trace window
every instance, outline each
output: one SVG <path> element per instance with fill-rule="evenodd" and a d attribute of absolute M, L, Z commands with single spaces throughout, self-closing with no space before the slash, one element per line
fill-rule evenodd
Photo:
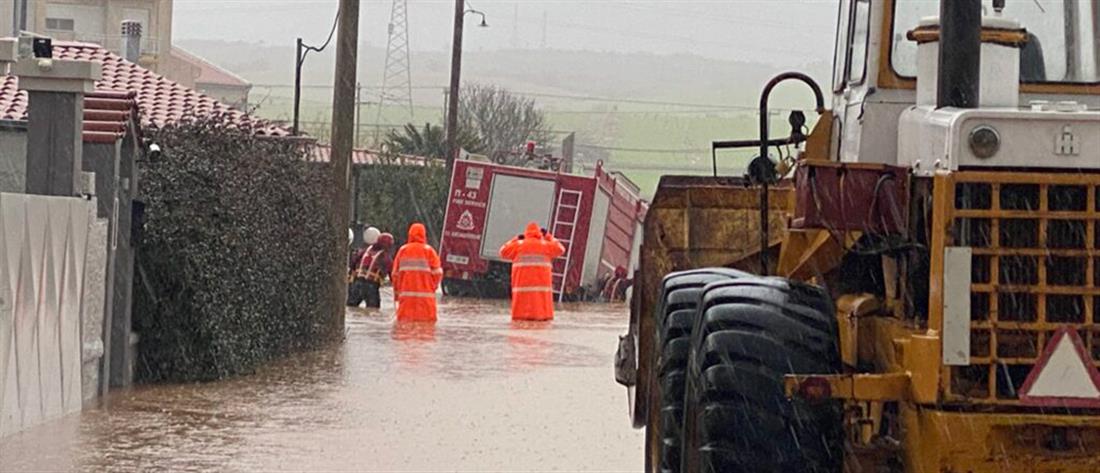
<path fill-rule="evenodd" d="M 74 19 L 69 18 L 46 18 L 46 29 L 54 31 L 74 31 L 75 27 Z"/>
<path fill-rule="evenodd" d="M 845 84 L 845 73 L 847 69 L 848 57 L 849 50 L 848 43 L 851 8 L 851 2 L 847 0 L 840 1 L 837 26 L 837 36 L 834 57 L 833 86 L 834 91 L 839 91 L 843 89 Z"/>
<path fill-rule="evenodd" d="M 1078 0 L 1009 0 L 1003 13 L 1005 17 L 1016 19 L 1029 34 L 1028 43 L 1021 52 L 1021 82 L 1100 83 L 1097 64 L 1096 44 L 1100 41 L 1097 24 L 1100 18 L 1097 14 L 1098 2 Z M 938 3 L 921 0 L 897 0 L 895 6 L 891 53 L 891 65 L 897 74 L 904 77 L 914 77 L 917 72 L 917 44 L 906 39 L 906 33 L 917 26 L 921 18 L 938 15 Z M 982 0 L 986 14 L 992 14 L 992 0 Z"/>
<path fill-rule="evenodd" d="M 867 64 L 867 56 L 870 32 L 870 0 L 855 0 L 851 30 L 850 58 L 847 79 L 849 83 L 861 83 L 865 76 Z"/>
<path fill-rule="evenodd" d="M 36 3 L 46 3 L 44 16 L 46 29 L 58 33 L 61 39 L 95 42 L 103 42 L 106 32 L 104 25 L 105 18 L 104 7 L 87 5 L 60 3 L 49 3 L 44 1 L 36 0 Z"/>

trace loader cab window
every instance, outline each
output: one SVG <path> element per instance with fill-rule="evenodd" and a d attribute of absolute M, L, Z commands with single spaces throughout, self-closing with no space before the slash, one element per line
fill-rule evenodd
<path fill-rule="evenodd" d="M 1100 0 L 1008 0 L 1003 15 L 1018 21 L 1029 32 L 1029 42 L 1021 52 L 1021 83 L 1100 83 L 1100 73 L 1097 66 L 1098 62 L 1100 36 L 1097 24 L 1100 20 Z M 891 66 L 900 77 L 914 78 L 917 74 L 917 44 L 906 39 L 906 33 L 916 27 L 922 18 L 938 15 L 938 3 L 924 0 L 896 0 L 895 4 L 891 51 Z M 987 16 L 993 13 L 992 0 L 982 0 Z"/>
<path fill-rule="evenodd" d="M 868 50 L 870 33 L 870 0 L 855 0 L 853 5 L 851 31 L 851 38 L 849 50 L 850 64 L 848 70 L 848 83 L 862 83 L 866 75 Z"/>
<path fill-rule="evenodd" d="M 851 0 L 841 0 L 839 3 L 839 8 L 837 24 L 837 36 L 834 57 L 833 86 L 833 90 L 836 92 L 843 90 L 846 80 L 846 73 L 848 61 L 849 48 L 849 44 L 848 40 L 850 31 L 849 29 L 851 22 Z"/>
<path fill-rule="evenodd" d="M 841 0 L 838 18 L 837 42 L 835 52 L 833 81 L 834 91 L 838 92 L 844 89 L 846 85 L 862 83 L 866 74 L 870 24 L 870 0 Z"/>

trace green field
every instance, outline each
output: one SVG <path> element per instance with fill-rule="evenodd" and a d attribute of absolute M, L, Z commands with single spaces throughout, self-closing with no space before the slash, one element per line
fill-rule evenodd
<path fill-rule="evenodd" d="M 600 159 L 608 169 L 622 171 L 638 185 L 646 196 L 651 196 L 661 176 L 668 174 L 690 174 L 711 175 L 712 171 L 710 143 L 715 140 L 754 138 L 758 135 L 756 113 L 696 110 L 683 111 L 674 107 L 657 108 L 643 105 L 608 107 L 558 101 L 541 105 L 546 112 L 553 131 L 551 138 L 555 141 L 574 131 L 577 135 L 577 156 L 579 161 L 590 167 Z M 358 146 L 370 147 L 388 131 L 409 122 L 422 126 L 426 123 L 440 124 L 443 111 L 441 99 L 439 106 L 417 106 L 410 117 L 407 109 L 385 106 L 380 116 L 377 105 L 367 104 L 360 107 Z M 303 96 L 301 111 L 302 129 L 324 141 L 328 134 L 331 116 L 330 97 L 308 91 Z M 284 96 L 256 94 L 262 98 L 255 112 L 262 117 L 290 122 L 292 99 Z M 721 175 L 741 175 L 750 159 L 757 154 L 755 150 L 718 152 L 718 170 Z M 784 136 L 789 132 L 785 116 L 775 115 L 772 121 L 773 136 Z"/>

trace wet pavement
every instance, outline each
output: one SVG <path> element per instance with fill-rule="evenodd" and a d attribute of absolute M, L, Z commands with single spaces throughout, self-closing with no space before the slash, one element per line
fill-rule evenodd
<path fill-rule="evenodd" d="M 148 386 L 112 394 L 107 408 L 97 408 L 0 440 L 0 471 L 81 471 L 156 470 L 183 471 L 446 471 L 487 472 L 540 471 L 642 471 L 643 434 L 628 427 L 626 392 L 613 382 L 612 359 L 618 333 L 626 326 L 627 308 L 621 305 L 577 305 L 562 307 L 551 324 L 512 324 L 505 301 L 449 300 L 442 305 L 438 325 L 394 325 L 390 306 L 379 312 L 360 310 L 349 312 L 345 345 L 299 355 L 270 365 L 254 375 L 214 383 Z"/>

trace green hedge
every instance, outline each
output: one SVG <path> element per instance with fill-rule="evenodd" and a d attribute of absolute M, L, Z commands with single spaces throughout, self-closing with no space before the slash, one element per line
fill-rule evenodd
<path fill-rule="evenodd" d="M 442 163 L 426 166 L 417 166 L 393 164 L 376 164 L 357 167 L 359 192 L 357 202 L 359 222 L 393 234 L 399 243 L 404 243 L 409 225 L 415 222 L 423 222 L 428 228 L 429 242 L 437 247 L 444 217 L 449 185 L 448 173 Z"/>
<path fill-rule="evenodd" d="M 250 129 L 225 129 L 215 118 L 205 121 L 190 121 L 151 132 L 149 138 L 159 144 L 164 153 L 143 163 L 140 190 L 146 204 L 144 234 L 139 251 L 139 274 L 135 284 L 135 329 L 140 335 L 138 377 L 145 381 L 211 380 L 251 371 L 265 361 L 324 342 L 332 335 L 326 326 L 334 307 L 324 296 L 330 292 L 332 252 L 343 251 L 344 241 L 334 241 L 328 192 L 332 188 L 324 167 L 307 163 L 303 146 L 287 141 L 258 137 Z"/>

